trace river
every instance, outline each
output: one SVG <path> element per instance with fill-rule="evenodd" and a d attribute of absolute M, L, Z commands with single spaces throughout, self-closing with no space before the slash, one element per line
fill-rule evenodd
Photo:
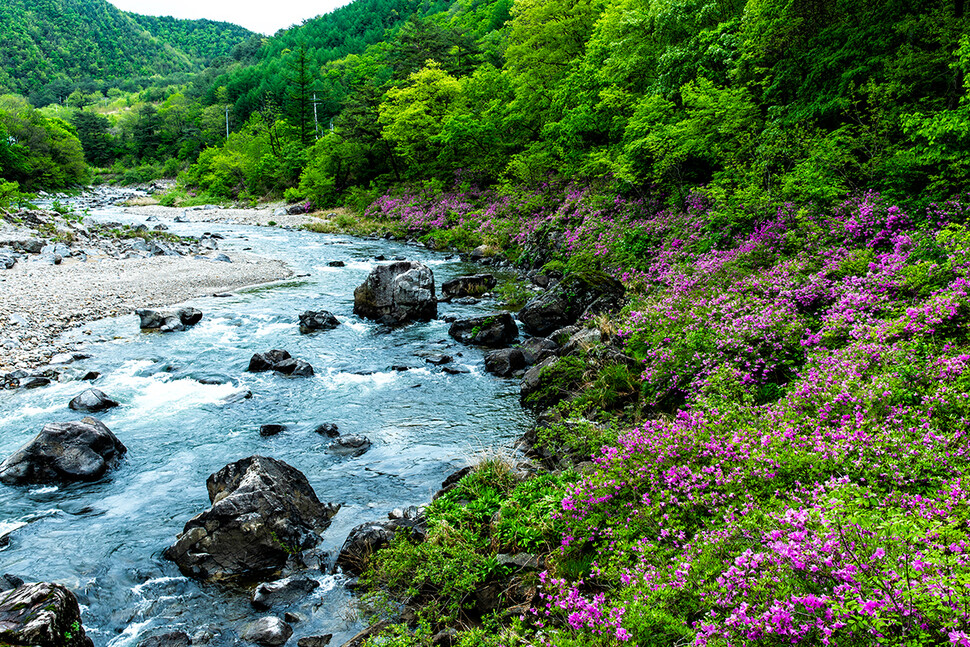
<path fill-rule="evenodd" d="M 413 324 L 389 332 L 352 314 L 353 292 L 382 255 L 422 261 L 433 269 L 437 283 L 482 269 L 405 243 L 326 235 L 285 229 L 166 221 L 172 233 L 197 236 L 207 231 L 224 235 L 219 247 L 228 250 L 251 248 L 253 253 L 285 260 L 302 278 L 187 303 L 204 311 L 203 321 L 187 331 L 172 334 L 142 333 L 135 315 L 90 322 L 70 335 L 93 340 L 78 368 L 102 373 L 94 383 L 72 381 L 27 391 L 0 391 L 0 458 L 10 455 L 49 422 L 80 418 L 66 403 L 92 385 L 122 405 L 97 416 L 129 447 L 124 463 L 99 483 L 55 486 L 0 487 L 0 534 L 13 529 L 0 553 L 0 571 L 31 581 L 61 582 L 77 594 L 86 631 L 98 647 L 125 647 L 176 629 L 218 645 L 237 643 L 246 624 L 260 617 L 292 611 L 302 616 L 290 643 L 305 635 L 334 634 L 332 645 L 340 645 L 363 627 L 344 577 L 320 571 L 310 573 L 322 586 L 298 603 L 259 613 L 250 605 L 248 591 L 190 581 L 161 555 L 190 518 L 208 508 L 205 478 L 228 463 L 257 453 L 283 460 L 303 472 L 321 500 L 343 504 L 320 547 L 335 553 L 353 526 L 384 517 L 394 508 L 427 503 L 447 475 L 497 447 L 508 447 L 529 423 L 518 403 L 518 383 L 486 374 L 480 349 L 462 346 L 449 338 L 445 321 Z M 244 371 L 252 354 L 277 347 L 312 364 L 316 376 L 304 379 Z M 361 457 L 334 456 L 325 451 L 329 439 L 313 432 L 320 423 L 335 423 L 343 434 L 362 433 L 374 443 Z M 299 313 L 308 310 L 331 310 L 343 324 L 335 329 L 301 336 L 296 322 Z M 439 305 L 439 315 L 472 316 L 495 309 L 494 301 L 471 305 Z M 449 375 L 416 354 L 447 353 L 469 373 Z M 117 207 L 93 211 L 90 219 L 145 222 Z M 288 428 L 276 437 L 260 437 L 260 425 L 280 422 Z M 251 399 L 225 403 L 248 389 Z M 338 260 L 346 267 L 331 267 L 326 263 Z"/>

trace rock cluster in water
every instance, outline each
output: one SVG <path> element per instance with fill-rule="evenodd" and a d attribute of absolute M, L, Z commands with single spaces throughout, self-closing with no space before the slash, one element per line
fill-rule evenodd
<path fill-rule="evenodd" d="M 158 330 L 163 333 L 181 331 L 198 323 L 203 318 L 203 313 L 196 308 L 187 307 L 176 310 L 163 310 L 139 309 L 134 312 L 140 318 L 140 329 L 145 330 Z"/>
<path fill-rule="evenodd" d="M 274 371 L 281 374 L 297 377 L 308 377 L 314 374 L 312 366 L 304 360 L 293 358 L 286 350 L 274 349 L 261 353 L 257 353 L 252 356 L 247 370 L 251 372 L 259 372 Z"/>

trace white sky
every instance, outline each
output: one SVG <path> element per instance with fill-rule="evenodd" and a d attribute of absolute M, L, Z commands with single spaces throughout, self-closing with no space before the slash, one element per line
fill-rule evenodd
<path fill-rule="evenodd" d="M 280 29 L 289 27 L 330 11 L 349 2 L 348 0 L 182 0 L 108 0 L 120 9 L 145 15 L 172 16 L 178 18 L 199 19 L 206 18 L 211 20 L 235 23 L 256 32 L 271 35 Z"/>

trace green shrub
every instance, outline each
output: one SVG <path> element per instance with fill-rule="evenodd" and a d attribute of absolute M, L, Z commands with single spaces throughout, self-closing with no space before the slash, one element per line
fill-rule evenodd
<path fill-rule="evenodd" d="M 583 361 L 576 357 L 570 356 L 558 359 L 555 363 L 542 369 L 539 374 L 537 388 L 524 399 L 524 405 L 534 409 L 542 409 L 552 406 L 570 395 L 582 382 L 586 367 Z"/>

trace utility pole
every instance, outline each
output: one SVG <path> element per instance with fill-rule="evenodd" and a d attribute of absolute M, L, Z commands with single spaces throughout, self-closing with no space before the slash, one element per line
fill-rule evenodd
<path fill-rule="evenodd" d="M 314 124 L 315 139 L 319 139 L 319 131 L 317 111 L 317 96 L 315 91 L 313 97 Z"/>

